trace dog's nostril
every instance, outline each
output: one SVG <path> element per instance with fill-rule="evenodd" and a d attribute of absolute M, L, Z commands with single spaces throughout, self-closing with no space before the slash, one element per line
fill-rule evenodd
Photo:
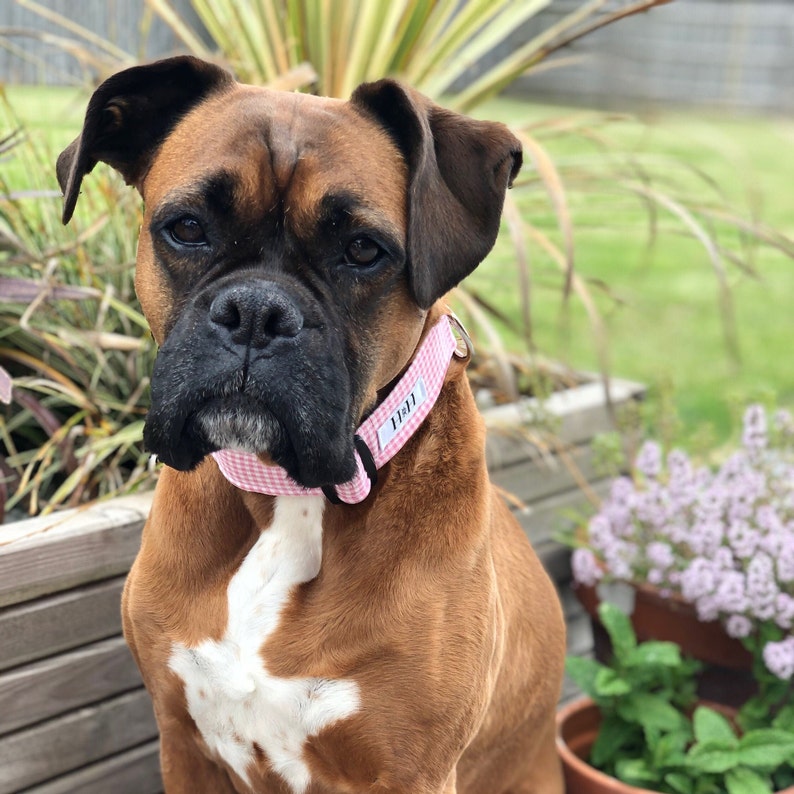
<path fill-rule="evenodd" d="M 269 311 L 263 313 L 263 321 L 262 328 L 266 337 L 273 338 L 280 336 L 290 337 L 296 336 L 302 327 L 302 318 L 299 312 L 291 306 L 271 306 Z"/>
<path fill-rule="evenodd" d="M 213 323 L 223 326 L 231 330 L 238 328 L 241 323 L 240 311 L 233 301 L 228 299 L 229 296 L 224 296 L 220 299 L 216 299 L 212 304 L 210 308 L 210 318 Z"/>

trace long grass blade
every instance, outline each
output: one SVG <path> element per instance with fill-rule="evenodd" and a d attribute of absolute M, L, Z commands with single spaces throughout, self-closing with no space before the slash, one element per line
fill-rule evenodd
<path fill-rule="evenodd" d="M 197 56 L 205 58 L 211 57 L 211 52 L 195 31 L 190 27 L 182 16 L 175 11 L 169 0 L 146 0 L 147 6 L 159 16 L 168 26 L 174 34 L 191 53 Z"/>

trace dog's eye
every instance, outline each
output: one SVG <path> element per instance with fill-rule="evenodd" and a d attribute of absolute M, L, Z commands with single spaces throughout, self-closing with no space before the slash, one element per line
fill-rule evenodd
<path fill-rule="evenodd" d="M 184 216 L 171 223 L 168 227 L 169 233 L 176 243 L 189 246 L 196 246 L 205 244 L 207 240 L 202 225 L 196 218 L 189 216 Z"/>
<path fill-rule="evenodd" d="M 345 252 L 345 261 L 351 265 L 365 266 L 374 264 L 383 252 L 380 246 L 367 236 L 362 236 L 354 239 L 350 242 Z"/>

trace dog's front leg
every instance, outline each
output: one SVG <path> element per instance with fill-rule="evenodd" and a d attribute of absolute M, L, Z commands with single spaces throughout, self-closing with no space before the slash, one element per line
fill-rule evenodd
<path fill-rule="evenodd" d="M 165 794 L 236 794 L 236 790 L 226 772 L 203 755 L 189 738 L 177 735 L 166 730 L 161 733 L 160 750 L 161 770 Z"/>

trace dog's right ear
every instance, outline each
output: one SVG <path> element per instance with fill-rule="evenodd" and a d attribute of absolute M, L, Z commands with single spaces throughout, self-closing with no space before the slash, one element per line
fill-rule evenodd
<path fill-rule="evenodd" d="M 63 224 L 68 223 L 74 212 L 83 176 L 91 171 L 98 161 L 106 162 L 121 173 L 127 183 L 139 188 L 157 148 L 180 118 L 189 110 L 212 92 L 231 87 L 235 81 L 231 74 L 215 65 L 190 56 L 180 56 L 125 70 L 113 75 L 98 87 L 91 98 L 87 109 L 82 132 L 58 157 L 56 169 L 58 181 L 64 195 Z"/>

